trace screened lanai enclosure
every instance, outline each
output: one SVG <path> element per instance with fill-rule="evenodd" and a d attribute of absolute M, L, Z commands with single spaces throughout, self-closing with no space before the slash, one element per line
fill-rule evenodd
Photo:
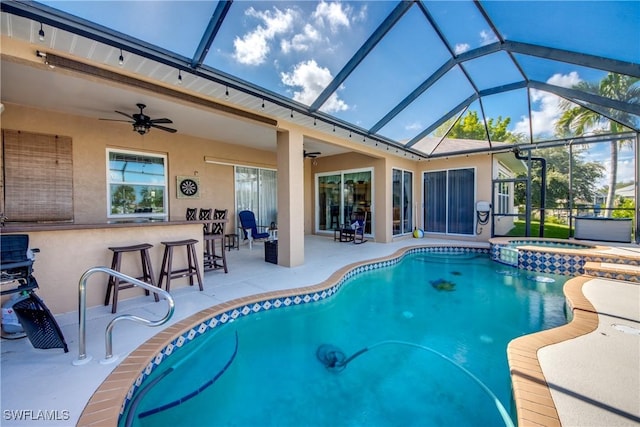
<path fill-rule="evenodd" d="M 630 225 L 629 240 L 638 240 L 638 159 L 640 123 L 640 1 L 460 1 L 111 1 L 2 1 L 2 35 L 36 43 L 43 62 L 52 67 L 78 68 L 73 58 L 120 66 L 124 72 L 138 74 L 167 85 L 178 84 L 211 99 L 221 98 L 247 111 L 254 111 L 333 135 L 337 134 L 386 153 L 420 161 L 482 153 L 511 155 L 514 168 L 494 171 L 490 218 L 495 235 L 573 237 L 582 226 L 580 218 L 600 218 Z M 394 223 L 394 234 L 411 231 L 418 215 L 427 229 L 440 204 L 417 211 L 410 209 Z M 398 208 L 412 188 L 404 172 L 397 175 Z M 336 204 L 329 185 L 349 178 L 325 176 L 323 202 Z M 463 178 L 434 175 L 422 178 L 444 188 Z M 335 220 L 330 214 L 321 223 L 329 230 Z M 12 89 L 3 87 L 3 99 L 11 101 Z"/>

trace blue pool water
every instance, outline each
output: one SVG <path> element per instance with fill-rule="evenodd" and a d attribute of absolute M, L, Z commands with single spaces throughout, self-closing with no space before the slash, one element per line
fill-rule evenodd
<path fill-rule="evenodd" d="M 566 323 L 562 287 L 566 277 L 523 271 L 491 261 L 485 254 L 408 254 L 396 265 L 358 274 L 348 280 L 336 295 L 318 302 L 274 309 L 246 316 L 212 330 L 175 352 L 145 380 L 145 384 L 157 380 L 153 387 L 147 387 L 143 398 L 134 398 L 136 408 L 129 418 L 137 426 L 400 426 L 505 425 L 488 394 L 463 371 L 434 353 L 405 345 L 374 345 L 385 340 L 401 341 L 427 347 L 442 354 L 473 374 L 493 392 L 508 410 L 511 406 L 510 379 L 506 356 L 507 342 L 519 336 Z M 324 343 L 340 349 L 348 356 L 366 347 L 372 349 L 352 361 L 340 372 L 329 371 L 316 357 L 316 351 Z M 181 398 L 185 401 L 167 410 L 158 409 Z M 121 419 L 122 426 L 128 416 L 126 412 Z"/>

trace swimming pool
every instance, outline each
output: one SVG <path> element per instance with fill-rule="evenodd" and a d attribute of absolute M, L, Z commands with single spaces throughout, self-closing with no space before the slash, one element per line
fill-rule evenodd
<path fill-rule="evenodd" d="M 512 338 L 565 323 L 563 312 L 562 277 L 521 271 L 491 261 L 487 255 L 473 252 L 431 252 L 413 250 L 399 260 L 362 267 L 315 300 L 314 294 L 263 302 L 260 308 L 244 308 L 217 316 L 204 327 L 203 334 L 177 350 L 175 345 L 162 363 L 154 364 L 132 394 L 120 424 L 125 426 L 129 407 L 136 406 L 136 414 L 128 418 L 136 425 L 400 425 L 455 425 L 468 424 L 501 425 L 502 421 L 490 397 L 462 371 L 433 353 L 404 345 L 392 344 L 376 347 L 377 343 L 393 340 L 424 346 L 444 355 L 479 378 L 509 408 L 510 381 L 505 352 L 506 345 Z M 366 347 L 372 349 L 353 360 L 342 372 L 329 371 L 318 359 L 316 353 L 322 344 L 334 345 L 349 356 Z M 166 410 L 161 408 L 189 395 L 195 396 Z M 211 322 L 226 325 L 208 331 Z"/>

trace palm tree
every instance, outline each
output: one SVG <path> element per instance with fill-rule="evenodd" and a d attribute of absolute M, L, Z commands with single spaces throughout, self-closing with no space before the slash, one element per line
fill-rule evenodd
<path fill-rule="evenodd" d="M 567 100 L 562 100 L 560 106 L 564 112 L 556 124 L 556 132 L 560 135 L 582 135 L 597 128 L 596 132 L 615 134 L 624 131 L 624 126 L 619 122 L 634 122 L 630 114 L 619 110 L 610 110 L 610 119 L 582 106 L 578 106 Z M 615 100 L 636 104 L 640 104 L 640 85 L 637 84 L 640 79 L 618 74 L 610 73 L 598 83 L 584 82 L 579 83 L 573 87 L 588 93 L 600 95 Z M 611 163 L 611 170 L 608 191 L 606 201 L 606 216 L 610 216 L 614 203 L 615 189 L 617 181 L 617 169 L 619 144 L 631 144 L 631 140 L 610 141 Z"/>

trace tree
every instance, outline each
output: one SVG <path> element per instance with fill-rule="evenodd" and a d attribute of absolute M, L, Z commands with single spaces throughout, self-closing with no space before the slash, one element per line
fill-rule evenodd
<path fill-rule="evenodd" d="M 500 116 L 495 120 L 491 118 L 487 120 L 487 127 L 485 128 L 484 122 L 480 120 L 476 111 L 468 111 L 466 115 L 456 122 L 446 136 L 450 138 L 478 140 L 487 141 L 487 129 L 491 138 L 492 141 L 509 142 L 520 142 L 523 136 L 508 131 L 507 128 L 511 121 L 511 117 L 503 118 Z M 437 136 L 444 136 L 445 132 L 450 128 L 455 118 L 447 121 L 433 133 Z"/>
<path fill-rule="evenodd" d="M 119 185 L 116 189 L 112 194 L 111 207 L 113 213 L 132 213 L 131 204 L 135 203 L 136 197 L 135 190 L 133 186 L 127 185 Z"/>
<path fill-rule="evenodd" d="M 559 107 L 564 111 L 556 125 L 556 133 L 562 137 L 574 135 L 579 136 L 591 131 L 603 133 L 620 133 L 624 128 L 619 122 L 633 122 L 633 119 L 630 114 L 619 110 L 610 110 L 609 119 L 583 106 L 578 106 L 567 100 L 563 100 Z M 640 85 L 637 84 L 640 79 L 633 77 L 610 73 L 598 83 L 584 82 L 577 83 L 574 88 L 590 93 L 600 95 L 615 100 L 636 104 L 640 104 Z M 611 210 L 614 206 L 614 200 L 617 177 L 617 169 L 619 144 L 628 144 L 632 141 L 610 141 L 611 170 L 606 201 L 606 215 L 610 216 Z"/>

